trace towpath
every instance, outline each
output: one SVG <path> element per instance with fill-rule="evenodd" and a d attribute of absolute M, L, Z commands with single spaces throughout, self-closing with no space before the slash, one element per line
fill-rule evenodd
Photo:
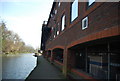
<path fill-rule="evenodd" d="M 55 65 L 53 65 L 47 61 L 47 60 L 42 57 L 44 56 L 38 56 L 37 59 L 37 65 L 34 69 L 29 75 L 26 80 L 26 81 L 32 79 L 30 80 L 34 79 L 32 80 L 36 79 L 40 80 L 38 79 L 63 79 L 61 80 L 65 79 L 65 78 L 62 73 L 63 72 L 61 72 L 55 67 L 53 66 Z"/>

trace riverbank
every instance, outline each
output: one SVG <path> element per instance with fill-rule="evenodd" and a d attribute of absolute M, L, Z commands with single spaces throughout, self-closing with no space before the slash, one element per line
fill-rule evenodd
<path fill-rule="evenodd" d="M 34 54 L 32 53 L 10 53 L 8 54 L 0 54 L 0 56 L 18 56 L 24 54 Z"/>

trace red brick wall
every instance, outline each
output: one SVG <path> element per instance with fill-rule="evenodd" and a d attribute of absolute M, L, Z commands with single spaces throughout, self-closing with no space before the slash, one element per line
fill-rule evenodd
<path fill-rule="evenodd" d="M 61 3 L 61 7 L 59 8 L 56 4 L 55 8 L 59 10 L 57 16 L 56 21 L 61 23 L 61 18 L 64 12 L 66 16 L 66 26 L 67 26 L 65 30 L 61 32 L 58 36 L 51 41 L 48 40 L 46 47 L 46 49 L 54 48 L 56 46 L 66 46 L 70 47 L 76 44 L 85 42 L 102 38 L 111 36 L 120 35 L 119 27 L 118 24 L 120 24 L 118 21 L 119 16 L 118 13 L 118 7 L 119 3 L 112 3 L 108 2 L 110 3 L 95 3 L 88 8 L 86 5 L 88 4 L 86 3 L 79 3 L 79 15 L 77 19 L 75 19 L 71 24 L 70 21 L 70 3 Z M 82 31 L 81 24 L 82 19 L 86 16 L 88 16 L 88 28 Z M 48 27 L 52 27 L 52 26 L 56 27 L 55 23 L 52 22 L 52 18 L 48 25 Z"/>

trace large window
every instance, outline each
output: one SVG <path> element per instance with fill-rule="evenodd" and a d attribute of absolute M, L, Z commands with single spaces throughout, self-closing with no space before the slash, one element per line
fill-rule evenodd
<path fill-rule="evenodd" d="M 93 4 L 95 1 L 96 0 L 88 0 L 88 4 L 89 6 Z"/>
<path fill-rule="evenodd" d="M 63 15 L 62 18 L 62 26 L 61 30 L 63 31 L 65 27 L 65 15 Z"/>
<path fill-rule="evenodd" d="M 71 13 L 71 23 L 77 16 L 78 18 L 78 0 L 74 0 L 74 2 L 72 3 L 72 7 L 71 10 L 72 8 Z"/>

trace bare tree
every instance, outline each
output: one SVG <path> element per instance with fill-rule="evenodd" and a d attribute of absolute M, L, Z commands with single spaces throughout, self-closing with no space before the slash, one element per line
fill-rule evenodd
<path fill-rule="evenodd" d="M 34 48 L 30 46 L 26 45 L 25 44 L 22 40 L 22 38 L 21 40 L 19 36 L 16 32 L 15 34 L 14 32 L 7 29 L 5 24 L 3 21 L 1 24 L 1 29 L 3 30 L 2 33 L 2 38 L 1 36 L 2 42 L 2 52 L 6 54 L 11 53 L 15 53 L 13 54 L 17 53 L 21 53 L 22 51 L 22 53 L 29 52 L 34 52 Z"/>

